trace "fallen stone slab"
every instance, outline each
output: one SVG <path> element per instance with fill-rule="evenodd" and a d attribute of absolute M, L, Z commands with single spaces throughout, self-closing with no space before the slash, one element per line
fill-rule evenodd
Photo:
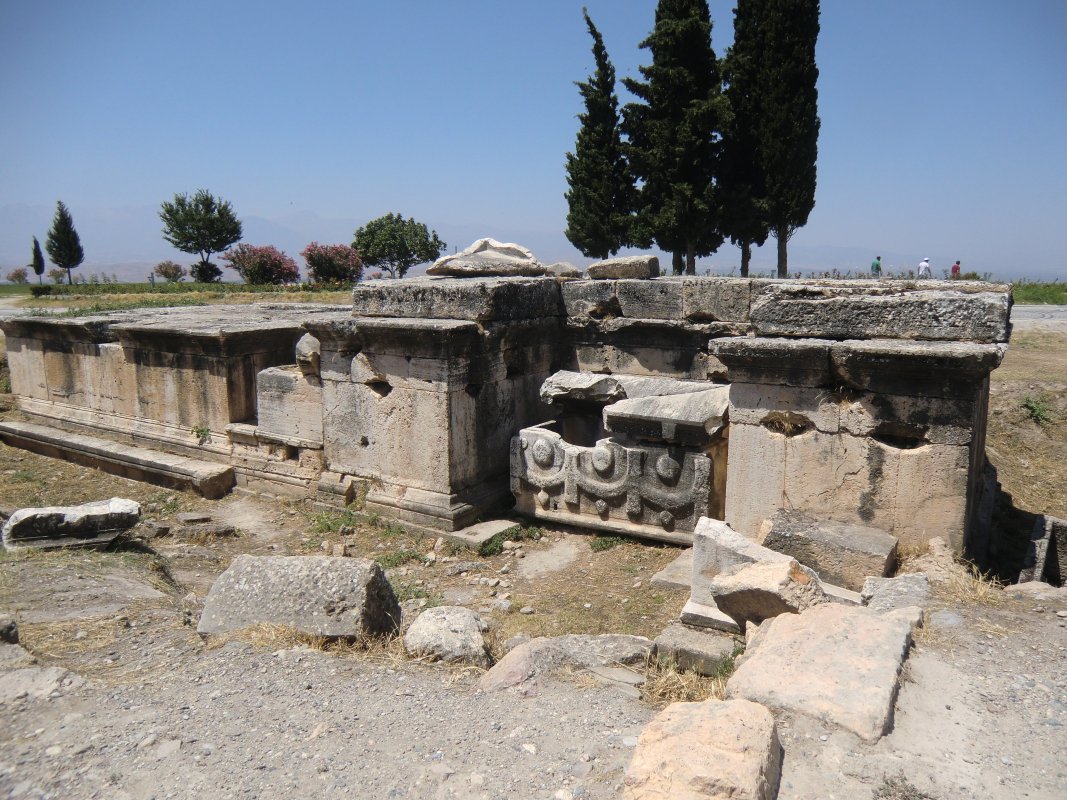
<path fill-rule="evenodd" d="M 513 520 L 486 520 L 456 531 L 440 533 L 444 538 L 462 545 L 476 552 L 487 542 L 500 534 L 519 529 L 521 526 Z"/>
<path fill-rule="evenodd" d="M 448 663 L 463 663 L 489 667 L 490 659 L 482 635 L 489 627 L 478 614 L 472 610 L 461 606 L 440 606 L 424 610 L 412 623 L 404 637 L 405 650 L 410 656 Z"/>
<path fill-rule="evenodd" d="M 817 572 L 821 580 L 856 591 L 860 591 L 867 576 L 885 576 L 890 574 L 896 563 L 897 539 L 883 530 L 867 526 L 819 519 L 803 512 L 781 510 L 773 516 L 771 529 L 763 541 L 763 546 L 790 556 Z"/>
<path fill-rule="evenodd" d="M 603 409 L 604 422 L 607 430 L 617 433 L 625 433 L 642 439 L 690 445 L 704 445 L 723 427 L 729 403 L 729 386 L 719 386 L 701 391 L 679 394 L 618 400 Z"/>
<path fill-rule="evenodd" d="M 773 716 L 761 705 L 743 700 L 711 701 L 699 703 L 674 703 L 659 713 L 642 731 L 625 777 L 623 797 L 628 800 L 772 800 L 778 796 L 783 754 Z"/>
<path fill-rule="evenodd" d="M 699 603 L 691 597 L 684 606 L 680 614 L 680 620 L 683 624 L 695 627 L 712 629 L 732 634 L 741 634 L 741 628 L 733 619 L 717 608 L 713 599 L 708 603 Z"/>
<path fill-rule="evenodd" d="M 495 276 L 539 276 L 548 274 L 548 269 L 536 259 L 530 250 L 520 245 L 512 243 L 502 243 L 491 238 L 481 238 L 460 252 L 439 258 L 426 271 L 426 275 L 466 278 L 473 278 Z"/>
<path fill-rule="evenodd" d="M 140 518 L 140 505 L 135 501 L 119 498 L 93 502 L 77 506 L 60 506 L 20 509 L 13 514 L 2 527 L 2 537 L 5 548 L 11 550 L 24 547 L 40 549 L 105 546 L 121 533 L 135 526 Z"/>
<path fill-rule="evenodd" d="M 521 643 L 512 649 L 480 679 L 479 688 L 487 692 L 496 691 L 521 684 L 535 677 L 566 666 L 573 666 L 585 668 L 644 663 L 654 646 L 652 641 L 644 637 L 624 635 L 580 635 L 572 634 L 554 638 L 540 637 Z"/>
<path fill-rule="evenodd" d="M 643 279 L 659 277 L 660 272 L 658 256 L 639 255 L 608 259 L 595 262 L 587 267 L 587 274 L 590 279 L 598 280 L 609 279 Z"/>
<path fill-rule="evenodd" d="M 734 530 L 726 522 L 703 516 L 698 522 L 694 531 L 692 587 L 692 599 L 699 604 L 714 606 L 715 600 L 710 584 L 714 577 L 735 566 L 759 562 L 789 562 L 791 557 L 762 546 Z"/>
<path fill-rule="evenodd" d="M 262 623 L 287 626 L 308 634 L 333 638 L 353 638 L 365 635 L 392 635 L 399 630 L 401 615 L 399 603 L 381 568 L 374 560 L 320 556 L 259 556 L 239 555 L 213 584 L 207 596 L 197 630 L 205 634 L 220 634 Z"/>
<path fill-rule="evenodd" d="M 869 609 L 824 602 L 799 614 L 784 614 L 764 622 L 752 638 L 745 655 L 726 687 L 729 697 L 747 699 L 774 708 L 801 714 L 844 728 L 872 743 L 891 730 L 894 703 L 899 686 L 899 675 L 910 646 L 914 628 L 921 624 L 922 612 L 912 607 L 880 614 Z"/>
<path fill-rule="evenodd" d="M 608 374 L 560 370 L 547 377 L 540 388 L 540 397 L 544 403 L 557 404 L 569 401 L 606 404 L 625 399 L 634 399 L 660 397 L 703 392 L 708 390 L 708 382 L 681 380 L 669 377 L 620 374 Z"/>
<path fill-rule="evenodd" d="M 65 692 L 75 690 L 85 684 L 85 679 L 66 669 L 59 667 L 24 667 L 0 674 L 0 704 L 14 702 L 25 699 L 47 699 Z"/>
<path fill-rule="evenodd" d="M 720 632 L 712 632 L 707 629 L 697 629 L 678 622 L 673 622 L 658 635 L 654 641 L 658 659 L 675 663 L 679 670 L 695 672 L 701 675 L 709 676 L 719 674 L 723 667 L 733 657 L 737 642 L 733 636 Z"/>
<path fill-rule="evenodd" d="M 828 602 L 815 571 L 790 558 L 789 562 L 761 562 L 733 567 L 713 578 L 710 586 L 718 609 L 736 621 L 743 631 L 747 623 L 761 623 L 765 620 L 786 613 L 798 613 L 817 604 Z"/>
<path fill-rule="evenodd" d="M 917 607 L 924 610 L 930 598 L 930 588 L 927 576 L 921 572 L 889 578 L 868 577 L 865 581 L 860 594 L 864 606 L 876 611 L 884 612 L 907 607 Z"/>
<path fill-rule="evenodd" d="M 660 571 L 654 574 L 650 581 L 650 585 L 657 588 L 674 589 L 688 589 L 692 586 L 693 548 L 689 547 L 683 550 L 678 557 Z"/>

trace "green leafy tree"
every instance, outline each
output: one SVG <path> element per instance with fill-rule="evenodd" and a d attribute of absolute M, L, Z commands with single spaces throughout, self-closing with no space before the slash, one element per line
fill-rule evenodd
<path fill-rule="evenodd" d="M 436 231 L 429 231 L 425 225 L 413 219 L 404 219 L 402 215 L 390 213 L 373 220 L 356 231 L 352 246 L 357 250 L 365 267 L 379 267 L 388 271 L 392 278 L 402 278 L 412 266 L 437 259 L 447 245 L 439 239 Z"/>
<path fill-rule="evenodd" d="M 50 231 L 46 240 L 46 248 L 52 262 L 59 268 L 65 270 L 68 284 L 73 284 L 70 270 L 77 267 L 84 261 L 84 252 L 70 213 L 64 204 L 59 200 Z"/>
<path fill-rule="evenodd" d="M 655 241 L 662 249 L 673 253 L 676 271 L 683 261 L 686 274 L 695 274 L 695 257 L 713 253 L 721 244 L 715 184 L 720 154 L 721 131 L 726 109 L 722 95 L 719 66 L 711 44 L 712 21 L 706 0 L 660 0 L 656 8 L 654 29 L 640 46 L 651 51 L 652 65 L 639 68 L 645 80 L 625 79 L 626 88 L 640 100 L 624 106 L 622 127 L 629 140 L 626 152 L 632 171 L 639 181 L 636 218 L 631 237 L 641 247 Z"/>
<path fill-rule="evenodd" d="M 734 12 L 734 42 L 724 60 L 723 76 L 726 84 L 725 94 L 731 113 L 724 132 L 722 161 L 719 173 L 719 197 L 723 232 L 741 249 L 741 276 L 748 277 L 753 243 L 762 247 L 769 235 L 766 207 L 766 187 L 759 161 L 758 144 L 758 127 L 762 113 L 758 85 L 760 60 L 759 15 L 762 3 L 754 0 L 739 0 Z"/>
<path fill-rule="evenodd" d="M 623 154 L 621 138 L 615 72 L 601 36 L 584 7 L 583 15 L 593 42 L 593 51 L 596 69 L 590 80 L 576 83 L 585 103 L 585 113 L 579 115 L 581 126 L 577 136 L 574 153 L 566 155 L 567 180 L 570 188 L 565 195 L 568 205 L 566 236 L 576 248 L 586 256 L 605 258 L 617 252 L 627 241 L 633 190 L 633 181 Z"/>
<path fill-rule="evenodd" d="M 242 238 L 242 226 L 229 202 L 215 198 L 208 190 L 200 189 L 192 198 L 185 194 L 175 194 L 173 201 L 162 203 L 159 215 L 164 226 L 163 233 L 165 240 L 182 252 L 199 255 L 201 260 L 191 268 L 193 279 L 199 282 L 217 282 L 222 274 L 221 270 L 209 260 L 211 255 L 226 249 Z"/>
<path fill-rule="evenodd" d="M 32 260 L 29 266 L 39 278 L 39 284 L 43 283 L 43 276 L 45 269 L 45 263 L 40 244 L 36 236 L 33 237 Z"/>
<path fill-rule="evenodd" d="M 188 274 L 185 267 L 171 260 L 166 260 L 156 265 L 154 269 L 154 273 L 171 283 L 181 282 Z"/>
<path fill-rule="evenodd" d="M 760 167 L 765 181 L 767 222 L 777 242 L 777 275 L 783 278 L 788 276 L 787 243 L 797 229 L 805 225 L 815 202 L 817 145 L 820 123 L 817 108 L 817 89 L 818 69 L 814 58 L 820 26 L 820 5 L 818 0 L 759 0 L 756 34 L 758 38 L 756 91 L 760 107 L 756 129 Z"/>

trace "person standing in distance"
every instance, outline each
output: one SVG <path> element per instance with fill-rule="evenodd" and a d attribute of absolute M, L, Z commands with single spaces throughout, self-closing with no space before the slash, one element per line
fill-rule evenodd
<path fill-rule="evenodd" d="M 951 268 L 951 279 L 957 279 L 960 277 L 961 269 L 961 263 L 958 259 Z"/>
<path fill-rule="evenodd" d="M 881 256 L 876 256 L 870 267 L 870 271 L 873 277 L 877 278 L 881 278 L 882 269 Z"/>
<path fill-rule="evenodd" d="M 917 276 L 920 279 L 926 279 L 931 277 L 931 270 L 929 257 L 922 259 L 918 267 Z"/>

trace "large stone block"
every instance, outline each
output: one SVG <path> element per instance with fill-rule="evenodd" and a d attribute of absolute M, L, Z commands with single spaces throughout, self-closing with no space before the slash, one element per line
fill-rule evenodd
<path fill-rule="evenodd" d="M 789 510 L 781 510 L 774 516 L 771 529 L 763 541 L 764 546 L 793 557 L 803 564 L 814 569 L 822 580 L 856 591 L 861 591 L 868 576 L 880 577 L 890 574 L 896 562 L 897 539 L 877 528 L 816 518 L 808 514 Z"/>
<path fill-rule="evenodd" d="M 638 255 L 636 256 L 618 257 L 595 262 L 586 269 L 590 279 L 598 280 L 611 279 L 646 279 L 659 277 L 660 271 L 658 257 L 649 255 Z"/>
<path fill-rule="evenodd" d="M 715 597 L 712 588 L 712 580 L 718 575 L 735 567 L 758 562 L 788 562 L 790 557 L 764 547 L 753 540 L 739 533 L 721 520 L 704 517 L 699 520 L 694 533 L 692 585 L 691 596 L 695 603 L 711 606 L 715 606 Z"/>
<path fill-rule="evenodd" d="M 742 700 L 720 701 L 711 700 L 701 703 L 673 703 L 657 715 L 643 730 L 626 773 L 623 796 L 627 800 L 773 800 L 778 796 L 783 753 L 773 716 L 764 706 Z"/>
<path fill-rule="evenodd" d="M 12 514 L 2 526 L 2 539 L 4 547 L 9 550 L 25 547 L 42 548 L 72 547 L 106 544 L 121 532 L 135 526 L 140 518 L 140 504 L 134 501 L 118 497 L 109 500 L 92 502 L 76 506 L 58 506 L 19 509 Z"/>
<path fill-rule="evenodd" d="M 653 281 L 645 280 L 618 280 L 615 284 L 615 293 L 623 316 L 638 319 L 681 319 L 683 315 L 683 285 L 681 281 L 667 278 Z"/>
<path fill-rule="evenodd" d="M 359 282 L 353 289 L 353 316 L 470 320 L 484 322 L 562 316 L 564 311 L 558 282 L 553 278 L 527 278 L 496 277 L 475 279 L 459 278 L 413 278 L 400 281 L 388 280 Z"/>
<path fill-rule="evenodd" d="M 683 278 L 683 314 L 686 319 L 696 321 L 702 320 L 722 322 L 745 323 L 749 322 L 749 310 L 752 283 L 748 279 L 738 278 L 708 278 Z"/>
<path fill-rule="evenodd" d="M 258 425 L 259 431 L 266 436 L 286 443 L 322 446 L 322 387 L 317 377 L 305 375 L 298 366 L 268 368 L 260 372 L 256 380 L 257 393 Z"/>
<path fill-rule="evenodd" d="M 366 559 L 295 556 L 262 557 L 240 554 L 214 583 L 208 594 L 197 630 L 201 633 L 220 634 L 262 623 L 287 626 L 308 634 L 327 637 L 356 637 L 366 635 L 391 635 L 398 631 L 401 619 L 399 604 L 380 566 Z"/>
<path fill-rule="evenodd" d="M 818 577 L 812 570 L 799 564 L 793 558 L 786 562 L 765 561 L 735 566 L 712 578 L 709 586 L 718 609 L 735 620 L 743 631 L 748 623 L 760 624 L 765 620 L 785 613 L 798 613 L 817 604 L 827 602 Z"/>
<path fill-rule="evenodd" d="M 599 319 L 622 315 L 622 310 L 616 297 L 614 281 L 600 280 L 577 280 L 563 283 L 560 288 L 567 315 L 572 318 L 586 318 Z"/>
<path fill-rule="evenodd" d="M 410 656 L 448 663 L 467 663 L 488 668 L 490 661 L 482 634 L 488 626 L 475 611 L 464 607 L 450 606 L 442 606 L 427 609 L 420 613 L 404 635 L 404 648 Z"/>
<path fill-rule="evenodd" d="M 829 339 L 913 339 L 984 342 L 1007 342 L 1011 296 L 1008 286 L 990 285 L 990 291 L 978 292 L 958 291 L 949 284 L 936 288 L 914 288 L 902 283 L 887 283 L 879 286 L 783 281 L 760 286 L 753 296 L 750 314 L 757 336 L 811 336 Z"/>
<path fill-rule="evenodd" d="M 720 360 L 727 368 L 731 383 L 742 383 L 818 387 L 823 388 L 832 385 L 829 354 L 831 342 L 819 339 L 754 338 L 732 337 L 713 339 L 709 344 L 710 352 Z"/>

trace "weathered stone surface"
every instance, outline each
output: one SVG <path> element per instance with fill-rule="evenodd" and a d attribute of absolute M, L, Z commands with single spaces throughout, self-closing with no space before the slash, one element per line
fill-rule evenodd
<path fill-rule="evenodd" d="M 829 339 L 889 338 L 989 342 L 1003 342 L 1007 340 L 1011 298 L 1007 287 L 993 285 L 988 292 L 964 292 L 945 289 L 907 289 L 898 284 L 878 288 L 820 284 L 809 282 L 778 281 L 760 286 L 753 296 L 750 313 L 757 335 L 816 336 Z"/>
<path fill-rule="evenodd" d="M 699 604 L 715 606 L 715 598 L 711 588 L 711 582 L 717 575 L 736 566 L 764 561 L 789 563 L 790 557 L 764 547 L 739 533 L 721 520 L 705 517 L 700 519 L 694 531 L 692 587 L 692 600 Z"/>
<path fill-rule="evenodd" d="M 306 333 L 297 341 L 295 349 L 295 357 L 297 365 L 304 375 L 318 377 L 320 370 L 320 352 L 321 346 L 319 340 L 310 333 Z"/>
<path fill-rule="evenodd" d="M 587 267 L 587 273 L 590 279 L 598 280 L 613 279 L 645 279 L 658 277 L 660 273 L 658 256 L 639 255 L 637 256 L 619 257 L 595 262 Z"/>
<path fill-rule="evenodd" d="M 829 354 L 831 342 L 821 339 L 801 338 L 729 337 L 712 339 L 709 343 L 709 351 L 726 366 L 731 383 L 743 383 L 815 387 L 826 387 L 831 379 Z"/>
<path fill-rule="evenodd" d="M 737 642 L 732 636 L 725 633 L 713 633 L 706 629 L 697 629 L 674 621 L 654 639 L 657 656 L 660 661 L 672 661 L 681 670 L 692 671 L 705 676 L 714 675 L 719 671 L 724 661 L 732 657 Z"/>
<path fill-rule="evenodd" d="M 725 424 L 725 417 L 729 404 L 730 387 L 718 386 L 700 391 L 670 395 L 619 400 L 604 408 L 603 415 L 605 426 L 610 431 L 629 434 L 641 439 L 697 446 L 705 445 Z"/>
<path fill-rule="evenodd" d="M 531 251 L 523 246 L 512 243 L 502 243 L 490 238 L 481 238 L 458 253 L 441 257 L 426 271 L 426 275 L 471 278 L 494 276 L 536 276 L 545 275 L 548 271 L 545 266 L 538 262 Z"/>
<path fill-rule="evenodd" d="M 658 714 L 643 730 L 626 774 L 623 797 L 627 800 L 773 800 L 778 796 L 783 753 L 773 716 L 764 706 L 743 700 L 711 701 L 700 703 L 673 703 Z"/>
<path fill-rule="evenodd" d="M 790 556 L 817 572 L 820 579 L 856 591 L 862 589 L 867 576 L 886 576 L 895 567 L 897 539 L 878 528 L 819 519 L 805 513 L 781 509 L 773 518 L 771 530 L 763 540 L 764 546 Z"/>
<path fill-rule="evenodd" d="M 741 278 L 705 278 L 683 278 L 683 315 L 687 320 L 739 323 L 747 323 L 749 319 L 749 310 L 752 281 Z"/>
<path fill-rule="evenodd" d="M 1041 581 L 1051 584 L 1062 584 L 1067 573 L 1067 521 L 1040 513 L 1035 520 L 1023 568 L 1020 573 L 1019 582 Z"/>
<path fill-rule="evenodd" d="M 799 614 L 782 614 L 761 624 L 740 665 L 727 683 L 728 696 L 749 700 L 804 715 L 850 730 L 867 741 L 875 741 L 890 730 L 900 671 L 910 646 L 913 628 L 922 622 L 919 609 L 902 609 L 881 614 L 868 609 L 824 602 Z"/>
<path fill-rule="evenodd" d="M 475 280 L 468 279 L 428 277 L 360 282 L 353 289 L 353 316 L 467 320 L 485 322 L 562 316 L 564 312 L 558 280 L 551 278 L 494 277 Z"/>
<path fill-rule="evenodd" d="M 322 388 L 317 376 L 310 377 L 297 366 L 267 368 L 258 373 L 256 378 L 258 419 L 258 433 L 266 437 L 291 443 L 305 443 L 311 445 L 322 446 Z"/>
<path fill-rule="evenodd" d="M 798 613 L 810 607 L 827 601 L 817 575 L 791 558 L 788 562 L 760 562 L 732 567 L 711 579 L 710 588 L 718 608 L 736 621 L 743 630 L 748 623 L 761 623 L 766 619 L 785 613 Z"/>
<path fill-rule="evenodd" d="M 570 262 L 563 261 L 550 264 L 545 266 L 546 274 L 554 276 L 561 279 L 578 279 L 582 278 L 584 274 L 583 270 Z"/>
<path fill-rule="evenodd" d="M 615 294 L 624 317 L 636 319 L 654 319 L 677 320 L 683 318 L 683 283 L 677 279 L 635 280 L 618 280 L 615 285 Z"/>
<path fill-rule="evenodd" d="M 613 281 L 601 280 L 578 280 L 561 283 L 560 289 L 568 318 L 576 319 L 601 319 L 619 316 L 622 312 L 615 294 L 615 285 Z"/>
<path fill-rule="evenodd" d="M 489 657 L 482 634 L 487 630 L 488 626 L 477 613 L 468 608 L 456 606 L 441 606 L 424 610 L 412 623 L 404 637 L 404 645 L 408 655 L 448 663 L 467 663 L 485 667 L 489 666 Z"/>
<path fill-rule="evenodd" d="M 731 634 L 741 634 L 741 628 L 733 619 L 717 608 L 710 596 L 706 599 L 711 602 L 697 602 L 691 597 L 685 604 L 680 614 L 680 621 L 684 624 L 692 627 L 703 628 L 720 631 Z"/>
<path fill-rule="evenodd" d="M 44 548 L 88 546 L 106 544 L 123 531 L 133 527 L 140 520 L 140 506 L 137 502 L 120 498 L 112 498 L 106 501 L 96 501 L 77 506 L 29 508 L 18 510 L 6 521 L 2 529 L 3 545 L 10 550 L 21 547 Z"/>
<path fill-rule="evenodd" d="M 564 401 L 579 402 L 610 403 L 625 397 L 626 393 L 616 376 L 589 372 L 576 372 L 563 370 L 555 373 L 545 380 L 540 389 L 540 395 L 543 402 L 552 404 Z"/>
<path fill-rule="evenodd" d="M 201 633 L 220 634 L 261 623 L 288 626 L 306 633 L 328 637 L 355 637 L 363 635 L 391 635 L 399 629 L 401 613 L 396 597 L 380 566 L 371 560 L 320 556 L 262 557 L 240 554 L 211 586 L 197 630 Z"/>
<path fill-rule="evenodd" d="M 18 701 L 24 698 L 33 699 L 46 699 L 75 690 L 85 684 L 85 680 L 76 674 L 60 667 L 24 667 L 0 674 L 0 704 Z"/>
<path fill-rule="evenodd" d="M 582 667 L 607 666 L 643 663 L 653 647 L 653 641 L 643 637 L 611 634 L 598 636 L 570 635 L 551 638 L 539 637 L 520 644 L 511 650 L 480 679 L 479 686 L 482 691 L 496 691 L 517 685 L 565 665 Z"/>
<path fill-rule="evenodd" d="M 879 577 L 868 577 L 862 586 L 861 595 L 863 605 L 875 611 L 883 612 L 910 607 L 925 609 L 929 601 L 930 595 L 929 581 L 924 573 L 912 573 L 891 578 Z"/>
<path fill-rule="evenodd" d="M 33 655 L 17 644 L 0 644 L 0 671 L 12 670 L 35 665 L 37 662 Z"/>
<path fill-rule="evenodd" d="M 654 587 L 670 589 L 690 589 L 692 582 L 693 558 L 693 547 L 687 547 L 676 558 L 660 571 L 654 574 L 649 583 Z"/>

